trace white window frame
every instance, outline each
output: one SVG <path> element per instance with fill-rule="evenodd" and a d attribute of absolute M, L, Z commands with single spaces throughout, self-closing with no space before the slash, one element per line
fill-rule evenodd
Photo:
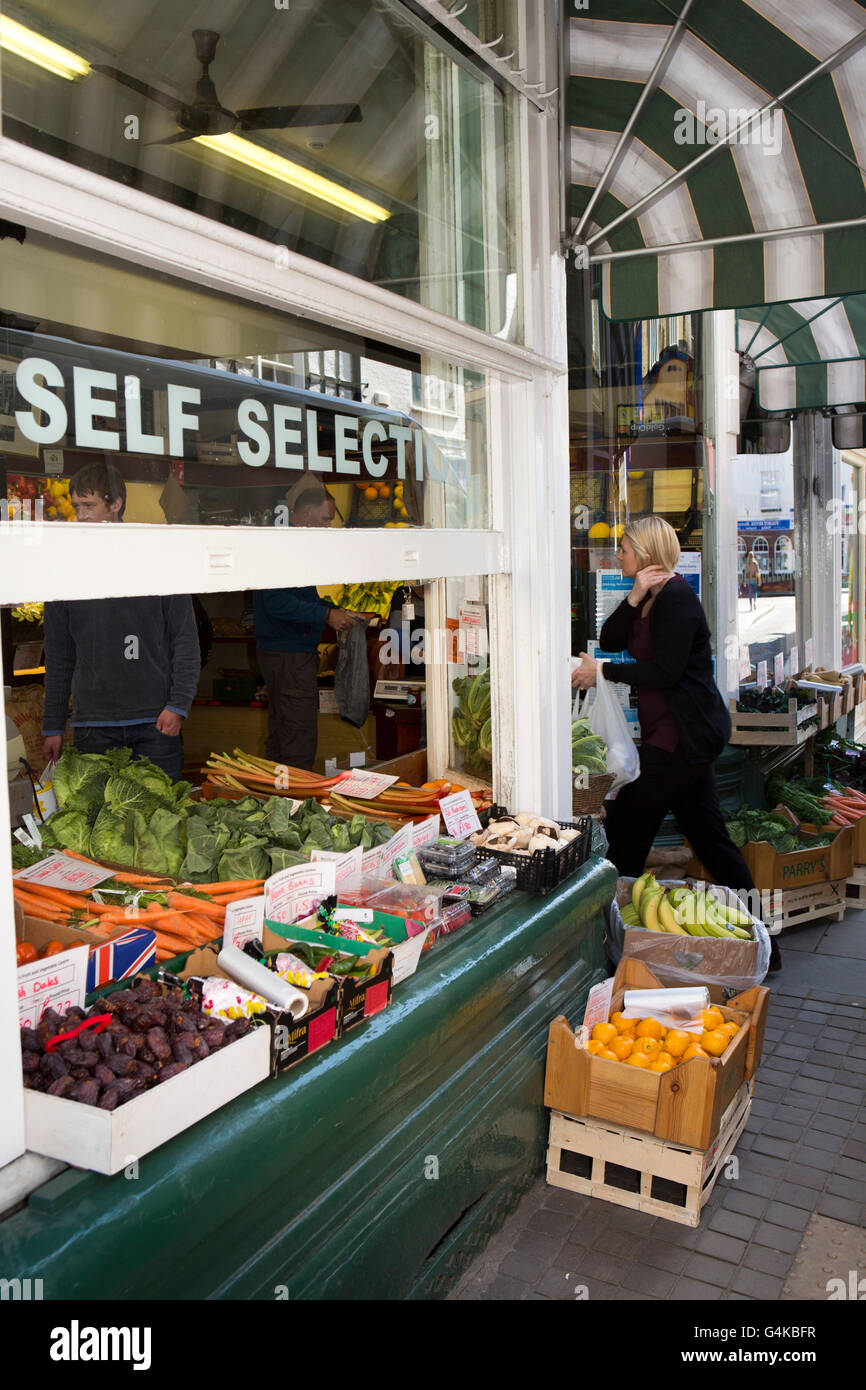
<path fill-rule="evenodd" d="M 527 345 L 504 342 L 335 269 L 286 251 L 0 136 L 0 217 L 88 249 L 225 293 L 483 372 L 489 384 L 489 530 L 336 531 L 292 534 L 290 569 L 286 564 L 286 534 L 245 527 L 89 527 L 85 546 L 80 526 L 46 526 L 40 534 L 7 530 L 0 537 L 0 602 L 101 596 L 109 573 L 111 595 L 221 591 L 311 582 L 319 584 L 416 576 L 420 580 L 489 575 L 496 796 L 507 804 L 565 817 L 570 814 L 570 624 L 567 376 L 564 267 L 559 254 L 557 122 L 528 112 L 523 102 L 520 120 L 523 308 Z M 25 1150 L 14 956 L 7 944 L 0 953 L 0 1168 Z M 543 0 L 528 0 L 521 7 L 526 56 L 539 73 L 557 71 L 556 27 L 545 23 Z M 4 784 L 0 791 L 0 930 L 8 943 L 13 931 L 8 797 Z M 434 759 L 448 746 L 447 668 L 434 666 L 428 713 L 428 739 Z M 431 620 L 435 623 L 443 585 L 432 584 Z"/>

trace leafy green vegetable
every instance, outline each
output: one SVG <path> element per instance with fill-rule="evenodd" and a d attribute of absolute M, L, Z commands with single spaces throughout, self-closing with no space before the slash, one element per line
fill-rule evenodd
<path fill-rule="evenodd" d="M 308 856 L 304 853 L 287 849 L 280 846 L 271 846 L 267 851 L 271 866 L 271 873 L 275 873 L 286 868 L 308 863 Z"/>
<path fill-rule="evenodd" d="M 267 843 L 266 839 L 250 837 L 248 843 L 242 846 L 227 848 L 221 855 L 218 866 L 218 879 L 230 881 L 266 878 L 270 872 L 270 861 L 263 848 Z"/>
<path fill-rule="evenodd" d="M 102 861 L 111 862 L 130 867 L 134 865 L 135 849 L 133 827 L 131 814 L 116 814 L 106 804 L 100 812 L 91 830 L 90 841 L 90 855 Z"/>
<path fill-rule="evenodd" d="M 104 794 L 105 805 L 112 811 L 123 814 L 133 810 L 138 810 L 145 814 L 152 814 L 158 807 L 168 804 L 153 791 L 149 780 L 144 778 L 135 770 L 143 764 L 131 764 L 128 768 L 121 770 L 110 777 L 105 785 Z"/>
<path fill-rule="evenodd" d="M 185 857 L 184 832 L 184 818 L 165 808 L 158 808 L 149 819 L 137 810 L 132 812 L 134 839 L 134 867 L 139 870 L 174 876 L 178 874 Z"/>
<path fill-rule="evenodd" d="M 54 788 L 60 810 L 83 812 L 92 822 L 102 806 L 104 789 L 112 770 L 111 764 L 103 755 L 86 755 L 79 752 L 72 746 L 66 746 L 56 766 L 53 779 Z"/>
<path fill-rule="evenodd" d="M 41 830 L 42 843 L 46 848 L 69 849 L 81 854 L 90 855 L 91 829 L 88 818 L 82 811 L 74 810 L 56 811 L 49 819 Z"/>
<path fill-rule="evenodd" d="M 29 867 L 45 858 L 49 852 L 46 848 L 39 848 L 25 845 L 16 840 L 11 847 L 12 870 L 18 870 Z"/>

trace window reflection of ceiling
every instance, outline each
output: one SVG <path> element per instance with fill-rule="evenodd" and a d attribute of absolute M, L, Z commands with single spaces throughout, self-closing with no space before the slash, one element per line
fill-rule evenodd
<path fill-rule="evenodd" d="M 422 46 L 412 32 L 365 0 L 291 0 L 286 10 L 260 0 L 125 0 L 63 0 L 26 0 L 4 11 L 92 62 L 109 65 L 191 103 L 200 72 L 191 31 L 202 26 L 214 29 L 221 35 L 210 73 L 221 105 L 230 109 L 284 104 L 358 103 L 364 117 L 358 123 L 257 132 L 247 138 L 383 204 L 395 218 L 417 218 L 417 170 L 424 157 Z M 6 51 L 3 55 L 4 133 L 220 218 L 219 205 L 244 214 L 258 225 L 244 228 L 320 257 L 324 247 L 333 261 L 364 275 L 364 262 L 382 239 L 383 231 L 189 141 L 169 146 L 155 144 L 178 130 L 171 111 L 97 71 L 80 81 L 69 83 Z M 129 116 L 138 117 L 140 139 L 126 139 Z M 193 196 L 193 201 L 149 184 L 150 179 Z M 115 167 L 100 167 L 99 160 L 115 161 Z"/>

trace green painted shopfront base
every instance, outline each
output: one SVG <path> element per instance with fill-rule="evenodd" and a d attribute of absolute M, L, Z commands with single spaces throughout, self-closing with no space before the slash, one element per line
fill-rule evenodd
<path fill-rule="evenodd" d="M 605 976 L 604 911 L 616 888 L 613 866 L 595 857 L 547 898 L 518 894 L 423 957 L 416 977 L 398 987 L 390 1007 L 278 1079 L 265 1082 L 112 1178 L 69 1169 L 32 1193 L 26 1206 L 0 1222 L 0 1255 L 4 1275 L 43 1279 L 45 1299 L 402 1299 L 443 1297 L 543 1168 L 547 1120 L 543 1102 L 543 1077 L 548 1025 L 558 1013 L 577 1020 L 591 985 Z"/>

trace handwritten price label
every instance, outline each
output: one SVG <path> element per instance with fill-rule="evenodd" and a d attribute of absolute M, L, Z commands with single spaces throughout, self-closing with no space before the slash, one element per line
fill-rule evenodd
<path fill-rule="evenodd" d="M 811 637 L 805 641 L 805 663 L 806 669 L 811 670 L 812 668 L 813 656 L 813 640 Z"/>
<path fill-rule="evenodd" d="M 443 798 L 440 802 L 440 810 L 449 835 L 458 840 L 464 840 L 481 829 L 480 822 L 470 792 L 462 791 Z"/>
<path fill-rule="evenodd" d="M 356 769 L 343 775 L 338 782 L 338 787 L 340 794 L 361 799 L 373 799 L 398 780 L 396 775 L 390 776 L 360 769 Z"/>
<path fill-rule="evenodd" d="M 784 653 L 776 653 L 774 660 L 774 685 L 781 686 L 784 682 L 784 666 L 785 662 Z"/>
<path fill-rule="evenodd" d="M 242 949 L 245 942 L 262 937 L 264 918 L 264 897 L 260 896 L 228 904 L 226 908 L 224 932 L 225 943 Z"/>
<path fill-rule="evenodd" d="M 762 690 L 766 688 L 768 684 L 768 665 L 767 661 L 760 661 L 757 667 L 757 686 Z"/>
<path fill-rule="evenodd" d="M 280 924 L 292 924 L 307 915 L 326 898 L 335 895 L 335 866 L 332 860 L 308 866 L 301 865 L 283 870 L 265 882 L 265 917 Z"/>
<path fill-rule="evenodd" d="M 71 859 L 61 853 L 56 853 L 20 871 L 13 876 L 17 879 L 36 882 L 48 887 L 52 887 L 74 892 L 86 893 L 94 886 L 113 876 L 113 871 L 97 865 L 90 865 L 78 860 Z"/>

